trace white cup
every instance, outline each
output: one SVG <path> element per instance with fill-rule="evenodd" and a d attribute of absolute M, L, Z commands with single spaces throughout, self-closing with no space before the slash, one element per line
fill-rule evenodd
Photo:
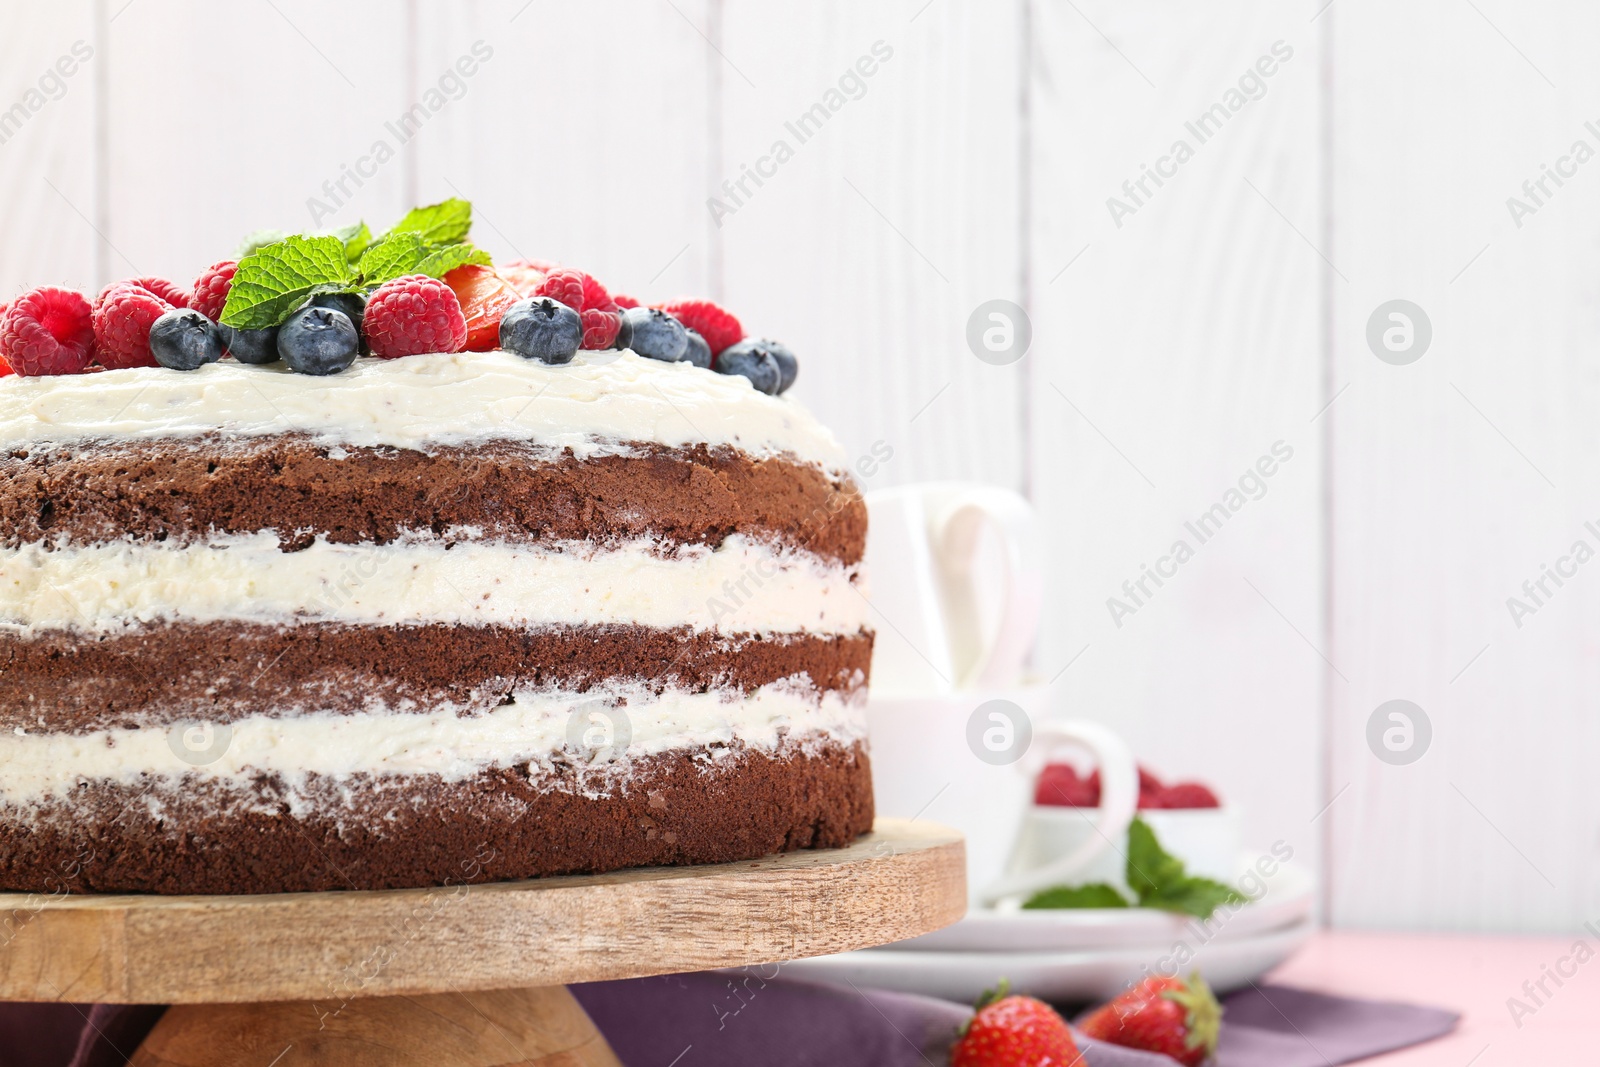
<path fill-rule="evenodd" d="M 880 617 L 872 666 L 872 690 L 883 695 L 916 696 L 964 690 L 998 690 L 1017 686 L 1035 636 L 1042 602 L 1042 581 L 1035 514 L 1026 500 L 1008 489 L 974 484 L 940 483 L 909 486 L 867 494 L 869 533 L 865 560 L 870 602 Z"/>
<path fill-rule="evenodd" d="M 1032 798 L 1034 760 L 1030 754 L 1072 743 L 1089 751 L 1103 769 L 1107 797 L 1120 805 L 1103 816 L 1104 838 L 1079 844 L 1065 863 L 1054 864 L 1070 878 L 1073 864 L 1088 864 L 1126 828 L 1137 799 L 1137 775 L 1131 754 L 1116 735 L 1094 723 L 1046 719 L 1047 688 L 1039 687 L 923 697 L 882 697 L 872 691 L 867 706 L 876 806 L 881 816 L 925 820 L 955 827 L 966 836 L 969 887 L 975 903 L 1003 872 Z"/>

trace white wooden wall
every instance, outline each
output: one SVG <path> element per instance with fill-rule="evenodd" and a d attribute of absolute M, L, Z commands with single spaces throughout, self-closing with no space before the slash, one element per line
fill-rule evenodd
<path fill-rule="evenodd" d="M 311 228 L 309 202 L 383 139 L 397 149 L 324 224 L 390 220 L 411 204 L 461 194 L 476 203 L 479 241 L 497 253 L 572 261 L 636 296 L 710 294 L 803 353 L 800 393 L 858 454 L 883 441 L 895 451 L 868 487 L 939 478 L 981 479 L 1028 491 L 1047 519 L 1052 555 L 1039 662 L 1061 711 L 1115 724 L 1159 771 L 1210 778 L 1245 808 L 1252 841 L 1284 839 L 1323 873 L 1327 916 L 1337 925 L 1559 931 L 1600 913 L 1600 791 L 1594 789 L 1600 564 L 1583 570 L 1518 630 L 1504 602 L 1600 520 L 1597 205 L 1600 161 L 1587 165 L 1518 229 L 1503 202 L 1581 137 L 1600 150 L 1600 77 L 1588 55 L 1600 15 L 1573 0 L 1546 3 L 1326 0 L 1073 0 L 476 0 L 63 0 L 0 10 L 0 111 L 82 40 L 94 54 L 0 149 L 0 298 L 45 281 L 87 288 L 140 272 L 187 280 L 256 227 Z M 893 51 L 854 98 L 718 226 L 705 204 L 880 41 Z M 1119 227 L 1106 206 L 1230 87 L 1280 40 L 1291 51 L 1252 100 Z M 963 342 L 971 309 L 999 296 L 1028 306 L 1036 332 L 1031 356 L 1010 368 L 980 364 Z M 1380 764 L 1363 739 L 1371 710 L 1395 696 L 1418 701 L 1435 725 L 1434 749 L 1410 767 Z M 1397 296 L 1422 304 L 1436 327 L 1432 350 L 1411 367 L 1379 363 L 1363 339 L 1372 308 Z M 1184 530 L 1281 441 L 1293 455 L 1205 545 Z M 404 146 L 387 127 L 481 44 L 493 52 Z M 1105 604 L 1184 537 L 1197 551 L 1119 627 Z"/>

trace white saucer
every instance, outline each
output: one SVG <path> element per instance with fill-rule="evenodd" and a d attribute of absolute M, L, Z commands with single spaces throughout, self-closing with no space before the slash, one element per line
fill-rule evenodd
<path fill-rule="evenodd" d="M 1311 876 L 1292 865 L 1284 865 L 1265 881 L 1266 890 L 1259 898 L 1230 911 L 1223 908 L 1208 921 L 1146 908 L 1005 910 L 975 908 L 956 924 L 923 936 L 881 947 L 871 951 L 923 951 L 1058 952 L 1094 949 L 1137 948 L 1174 943 L 1181 939 L 1231 941 L 1286 927 L 1311 915 L 1315 899 L 1315 883 Z"/>
<path fill-rule="evenodd" d="M 1058 1002 L 1109 1000 L 1149 970 L 1184 973 L 1198 969 L 1219 994 L 1246 985 L 1285 960 L 1314 933 L 1314 924 L 1306 918 L 1284 928 L 1251 936 L 1203 941 L 1192 935 L 1141 947 L 1062 952 L 902 951 L 895 949 L 871 949 L 784 963 L 781 971 L 786 977 L 924 994 L 969 1004 L 1004 977 L 1015 991 Z"/>

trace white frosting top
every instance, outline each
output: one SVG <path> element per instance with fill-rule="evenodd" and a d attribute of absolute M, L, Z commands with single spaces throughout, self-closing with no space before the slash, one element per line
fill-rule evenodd
<path fill-rule="evenodd" d="M 322 377 L 294 374 L 285 365 L 251 366 L 228 360 L 187 373 L 158 368 L 115 370 L 87 375 L 0 379 L 0 449 L 90 439 L 187 437 L 211 433 L 252 436 L 302 431 L 325 444 L 414 448 L 512 438 L 555 449 L 571 448 L 580 458 L 624 450 L 626 442 L 681 447 L 703 443 L 732 446 L 754 455 L 788 454 L 830 469 L 843 469 L 846 458 L 836 438 L 796 401 L 760 394 L 742 377 L 714 373 L 692 365 L 648 360 L 632 352 L 581 352 L 569 366 L 553 366 L 499 352 L 420 355 L 390 360 L 363 358 L 343 373 Z"/>

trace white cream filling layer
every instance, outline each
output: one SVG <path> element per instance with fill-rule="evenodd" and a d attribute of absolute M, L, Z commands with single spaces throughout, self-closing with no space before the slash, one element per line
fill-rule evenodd
<path fill-rule="evenodd" d="M 851 585 L 852 570 L 803 551 L 780 550 L 735 534 L 716 548 L 694 545 L 663 548 L 651 539 L 606 549 L 579 541 L 532 546 L 493 542 L 414 540 L 385 545 L 316 543 L 301 551 L 282 553 L 276 532 L 222 536 L 187 546 L 122 541 L 89 546 L 30 544 L 0 551 L 0 631 L 27 636 L 38 630 L 112 631 L 140 622 L 233 620 L 290 623 L 311 619 L 378 625 L 434 622 L 531 626 L 621 624 L 728 632 L 845 634 L 862 630 L 869 612 L 863 595 Z"/>
<path fill-rule="evenodd" d="M 323 443 L 420 449 L 505 438 L 557 449 L 570 448 L 580 458 L 622 450 L 625 442 L 639 442 L 678 447 L 700 444 L 735 446 L 753 455 L 790 454 L 833 470 L 843 469 L 846 458 L 836 438 L 796 401 L 757 393 L 743 377 L 717 374 L 686 363 L 664 363 L 628 352 L 581 352 L 569 366 L 553 367 L 506 352 L 419 355 L 391 360 L 363 358 L 343 373 L 320 378 L 292 373 L 282 364 L 247 366 L 228 360 L 187 373 L 158 368 L 115 370 L 91 375 L 0 379 L 0 449 L 88 439 L 185 437 L 213 433 L 247 437 L 302 431 Z"/>
<path fill-rule="evenodd" d="M 801 743 L 829 737 L 849 744 L 866 737 L 860 700 L 829 692 L 820 696 L 801 679 L 772 683 L 753 694 L 668 690 L 659 696 L 639 687 L 613 687 L 581 693 L 552 691 L 519 693 L 513 703 L 473 717 L 454 713 L 333 715 L 324 713 L 285 718 L 252 717 L 224 725 L 187 723 L 166 727 L 103 730 L 79 736 L 15 732 L 0 735 L 0 803 L 25 804 L 68 794 L 77 782 L 100 780 L 137 785 L 150 776 L 175 780 L 186 773 L 245 787 L 261 772 L 281 776 L 291 796 L 309 775 L 437 775 L 447 781 L 462 781 L 487 769 L 526 765 L 535 781 L 550 774 L 550 759 L 561 756 L 601 773 L 625 772 L 634 760 L 679 750 L 710 750 L 708 759 L 742 746 L 771 751 L 787 738 Z"/>

